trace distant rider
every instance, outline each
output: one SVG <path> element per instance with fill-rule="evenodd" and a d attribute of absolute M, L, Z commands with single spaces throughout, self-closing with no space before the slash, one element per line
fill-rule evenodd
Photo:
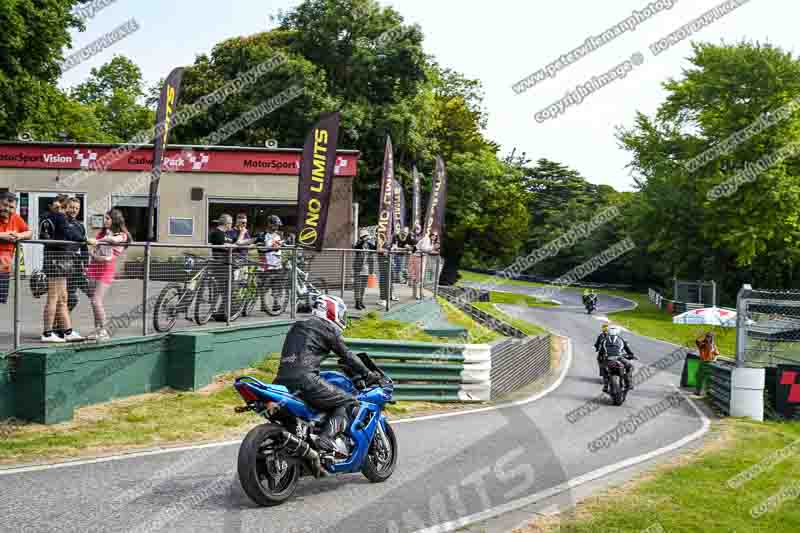
<path fill-rule="evenodd" d="M 346 430 L 349 408 L 358 401 L 354 396 L 320 378 L 320 365 L 323 359 L 330 357 L 332 352 L 338 356 L 340 365 L 348 366 L 355 375 L 370 383 L 379 381 L 380 376 L 370 371 L 359 358 L 348 349 L 343 340 L 342 333 L 346 326 L 347 307 L 341 299 L 334 296 L 325 295 L 318 298 L 312 311 L 313 316 L 305 321 L 298 321 L 291 327 L 284 342 L 278 371 L 274 383 L 286 386 L 291 393 L 301 392 L 303 402 L 320 411 L 327 412 L 328 416 L 319 435 L 317 446 L 321 451 L 328 453 L 335 452 L 335 438 Z"/>
<path fill-rule="evenodd" d="M 626 390 L 633 390 L 633 385 L 630 379 L 630 375 L 634 366 L 625 359 L 635 359 L 635 356 L 626 341 L 620 335 L 620 331 L 618 326 L 610 326 L 607 338 L 601 341 L 598 356 L 603 359 L 604 368 L 606 367 L 609 360 L 613 358 L 619 360 L 625 368 L 625 372 L 624 383 Z M 603 392 L 609 392 L 609 383 L 607 371 L 605 371 Z"/>

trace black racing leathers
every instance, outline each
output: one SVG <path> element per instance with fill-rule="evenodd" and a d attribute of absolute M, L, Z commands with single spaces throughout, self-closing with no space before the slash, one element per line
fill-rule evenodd
<path fill-rule="evenodd" d="M 327 451 L 332 451 L 334 438 L 345 429 L 348 418 L 347 407 L 356 401 L 354 396 L 332 385 L 320 377 L 320 366 L 322 361 L 334 354 L 339 357 L 339 363 L 348 367 L 357 375 L 368 376 L 370 372 L 360 359 L 347 349 L 340 332 L 326 321 L 318 317 L 312 317 L 305 321 L 295 323 L 289 331 L 284 343 L 278 372 L 274 383 L 285 386 L 293 393 L 301 393 L 303 401 L 318 410 L 331 412 L 320 433 L 319 446 Z"/>
<path fill-rule="evenodd" d="M 609 335 L 600 342 L 598 357 L 601 358 L 605 371 L 605 363 L 611 358 L 617 359 L 622 363 L 625 368 L 625 384 L 626 388 L 631 389 L 632 385 L 629 378 L 633 367 L 626 359 L 633 358 L 633 353 L 626 341 L 622 337 Z M 604 372 L 604 382 L 608 377 L 607 372 Z"/>

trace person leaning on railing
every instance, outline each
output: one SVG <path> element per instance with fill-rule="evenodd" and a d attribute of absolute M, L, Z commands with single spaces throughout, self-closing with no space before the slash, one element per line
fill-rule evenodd
<path fill-rule="evenodd" d="M 24 220 L 16 212 L 16 194 L 9 192 L 0 193 L 0 304 L 7 304 L 9 288 L 16 243 L 20 240 L 32 239 L 32 232 Z"/>
<path fill-rule="evenodd" d="M 104 215 L 104 226 L 94 239 L 88 239 L 87 242 L 94 247 L 86 273 L 88 278 L 95 324 L 95 332 L 89 336 L 90 340 L 105 341 L 110 339 L 104 304 L 104 298 L 115 278 L 117 258 L 124 253 L 132 239 L 127 227 L 123 214 L 119 209 L 112 209 Z"/>
<path fill-rule="evenodd" d="M 696 382 L 696 392 L 698 396 L 702 394 L 705 385 L 710 375 L 710 365 L 720 354 L 720 353 L 714 341 L 714 333 L 708 332 L 703 336 L 696 338 L 696 344 L 699 351 L 700 361 Z"/>
<path fill-rule="evenodd" d="M 371 241 L 369 233 L 365 228 L 359 231 L 359 240 L 354 244 L 353 248 L 361 251 L 355 252 L 353 262 L 355 309 L 362 310 L 366 308 L 363 302 L 369 276 L 374 274 L 375 260 L 375 255 L 365 250 L 376 250 L 375 242 Z"/>

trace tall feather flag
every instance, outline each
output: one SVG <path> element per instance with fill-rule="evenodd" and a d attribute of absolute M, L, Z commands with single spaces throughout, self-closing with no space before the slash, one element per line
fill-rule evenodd
<path fill-rule="evenodd" d="M 166 79 L 162 88 L 156 113 L 156 120 L 153 156 L 149 193 L 147 217 L 147 237 L 149 241 L 155 240 L 155 207 L 162 170 L 163 154 L 168 142 L 168 137 L 171 130 L 171 122 L 178 100 L 184 68 L 179 67 L 172 70 Z"/>
<path fill-rule="evenodd" d="M 298 183 L 298 194 L 297 245 L 321 251 L 323 247 L 332 187 L 332 179 L 336 157 L 340 116 L 338 112 L 323 114 L 319 121 L 308 133 L 305 142 Z"/>
<path fill-rule="evenodd" d="M 376 232 L 377 250 L 389 250 L 393 239 L 393 219 L 395 191 L 394 186 L 393 153 L 391 138 L 387 135 L 384 158 L 383 172 L 380 190 L 378 218 L 378 223 Z"/>

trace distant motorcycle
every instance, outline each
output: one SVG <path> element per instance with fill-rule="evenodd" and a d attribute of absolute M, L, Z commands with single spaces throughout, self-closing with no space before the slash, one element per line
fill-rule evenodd
<path fill-rule="evenodd" d="M 590 314 L 596 310 L 596 301 L 594 300 L 589 300 L 585 303 L 586 311 L 587 309 L 587 314 Z"/>
<path fill-rule="evenodd" d="M 247 405 L 235 408 L 237 412 L 253 411 L 266 418 L 268 422 L 255 427 L 247 435 L 241 445 L 238 458 L 238 474 L 244 492 L 256 503 L 262 506 L 273 506 L 282 503 L 292 496 L 302 475 L 315 474 L 314 464 L 331 474 L 361 472 L 370 482 L 383 482 L 392 475 L 397 461 L 398 447 L 394 433 L 383 413 L 384 405 L 393 402 L 393 381 L 364 353 L 358 353 L 359 357 L 368 369 L 380 376 L 379 383 L 366 383 L 347 368 L 346 375 L 336 372 L 321 372 L 320 377 L 348 393 L 355 394 L 359 405 L 345 433 L 335 440 L 336 450 L 332 456 L 320 452 L 316 445 L 318 434 L 326 415 L 312 410 L 300 397 L 293 395 L 283 386 L 265 384 L 254 378 L 247 376 L 236 379 L 234 386 Z"/>
<path fill-rule="evenodd" d="M 608 383 L 609 384 L 608 393 L 611 397 L 614 406 L 621 406 L 626 399 L 628 390 L 624 385 L 626 382 L 626 370 L 625 365 L 620 361 L 621 357 L 612 357 L 607 360 L 605 364 L 606 368 Z M 629 359 L 638 359 L 634 356 L 630 356 Z M 627 376 L 629 380 L 631 376 Z"/>

